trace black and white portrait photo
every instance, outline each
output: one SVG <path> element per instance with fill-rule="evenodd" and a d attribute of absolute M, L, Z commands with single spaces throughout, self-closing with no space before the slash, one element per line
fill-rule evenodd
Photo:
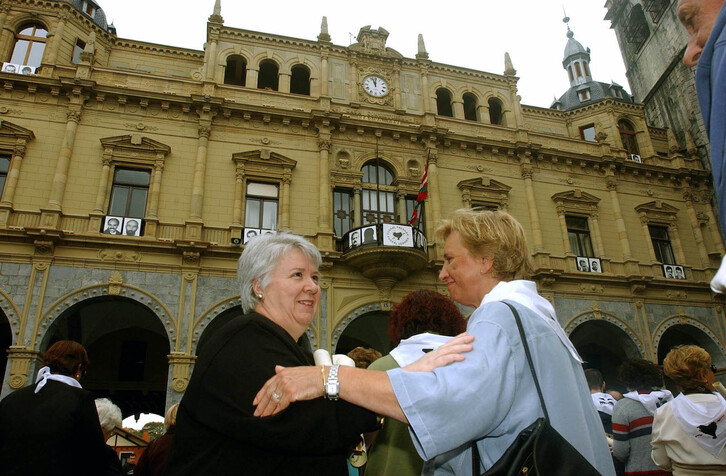
<path fill-rule="evenodd" d="M 13 73 L 17 73 L 18 71 L 18 66 L 14 64 L 10 63 L 3 63 L 2 72 Z"/>
<path fill-rule="evenodd" d="M 589 258 L 590 273 L 591 272 L 598 273 L 602 273 L 602 271 L 600 259 L 596 258 Z"/>
<path fill-rule="evenodd" d="M 361 242 L 360 235 L 360 230 L 356 230 L 349 233 L 349 248 L 354 248 L 360 246 Z"/>
<path fill-rule="evenodd" d="M 674 272 L 674 266 L 672 265 L 663 265 L 664 275 L 667 279 L 675 279 Z"/>
<path fill-rule="evenodd" d="M 117 235 L 121 235 L 122 231 L 123 217 L 107 216 L 104 221 L 103 232 L 105 234 Z"/>
<path fill-rule="evenodd" d="M 675 279 L 679 279 L 684 280 L 686 279 L 684 270 L 683 266 L 677 265 L 679 266 L 674 266 L 674 271 Z"/>
<path fill-rule="evenodd" d="M 123 225 L 123 234 L 127 236 L 140 236 L 141 232 L 141 219 L 135 218 L 125 218 Z"/>
<path fill-rule="evenodd" d="M 364 227 L 361 231 L 362 233 L 362 243 L 364 244 L 375 243 L 377 239 L 376 228 L 375 226 Z"/>
<path fill-rule="evenodd" d="M 577 257 L 576 260 L 577 270 L 583 272 L 588 272 L 590 271 L 588 258 L 584 257 Z"/>
<path fill-rule="evenodd" d="M 244 242 L 245 244 L 251 239 L 257 236 L 261 233 L 261 230 L 257 229 L 246 228 L 244 232 Z"/>

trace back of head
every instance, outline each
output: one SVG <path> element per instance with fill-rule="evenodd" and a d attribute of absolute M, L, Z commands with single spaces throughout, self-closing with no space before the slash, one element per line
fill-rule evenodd
<path fill-rule="evenodd" d="M 602 392 L 603 388 L 604 382 L 601 372 L 599 370 L 592 368 L 585 370 L 585 374 L 588 385 L 590 390 L 593 391 Z"/>
<path fill-rule="evenodd" d="M 100 423 L 104 433 L 109 433 L 116 427 L 122 427 L 122 414 L 120 408 L 107 398 L 100 398 L 95 400 L 95 403 L 99 418 Z"/>
<path fill-rule="evenodd" d="M 49 367 L 51 372 L 57 374 L 72 376 L 79 371 L 84 372 L 89 362 L 86 351 L 83 346 L 74 341 L 67 340 L 63 340 L 55 343 L 46 351 L 43 357 L 43 361 L 44 365 Z"/>
<path fill-rule="evenodd" d="M 253 289 L 253 282 L 257 280 L 263 289 L 268 285 L 271 273 L 277 265 L 280 258 L 288 252 L 294 249 L 298 250 L 305 256 L 319 269 L 322 262 L 321 256 L 317 248 L 311 243 L 300 236 L 288 233 L 270 233 L 255 237 L 248 241 L 238 261 L 238 281 L 240 288 L 241 307 L 244 313 L 251 311 L 255 306 L 257 302 Z"/>
<path fill-rule="evenodd" d="M 618 375 L 623 384 L 630 390 L 646 390 L 659 389 L 663 387 L 663 374 L 661 368 L 656 364 L 650 361 L 643 359 L 627 359 L 618 367 Z"/>
<path fill-rule="evenodd" d="M 451 299 L 433 290 L 423 289 L 406 294 L 402 301 L 394 306 L 389 317 L 389 336 L 393 345 L 398 345 L 402 339 L 408 338 L 414 335 L 427 332 L 448 336 L 454 336 L 466 330 L 466 322 L 458 308 Z"/>
<path fill-rule="evenodd" d="M 665 358 L 663 364 L 664 373 L 669 377 L 684 391 L 704 390 L 707 384 L 706 377 L 711 365 L 711 357 L 705 349 L 695 345 L 683 345 L 672 348 Z"/>
<path fill-rule="evenodd" d="M 524 230 L 519 222 L 506 212 L 485 210 L 459 209 L 453 213 L 449 219 L 442 220 L 436 231 L 437 238 L 443 241 L 454 231 L 459 233 L 463 245 L 472 255 L 484 257 L 492 255 L 494 275 L 501 280 L 525 279 L 532 273 L 532 265 Z"/>
<path fill-rule="evenodd" d="M 375 349 L 362 347 L 359 346 L 351 350 L 347 355 L 349 357 L 354 361 L 357 368 L 361 368 L 366 369 L 372 363 L 382 357 L 381 353 Z"/>
<path fill-rule="evenodd" d="M 179 405 L 178 403 L 171 406 L 167 411 L 165 415 L 164 424 L 166 431 L 168 432 L 174 428 L 176 423 L 177 412 Z"/>

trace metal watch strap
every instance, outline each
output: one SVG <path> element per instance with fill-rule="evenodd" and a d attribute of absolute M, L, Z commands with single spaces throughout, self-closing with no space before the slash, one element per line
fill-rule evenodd
<path fill-rule="evenodd" d="M 328 377 L 325 383 L 325 397 L 329 400 L 339 400 L 339 386 L 338 373 L 339 365 L 332 365 L 329 370 Z"/>

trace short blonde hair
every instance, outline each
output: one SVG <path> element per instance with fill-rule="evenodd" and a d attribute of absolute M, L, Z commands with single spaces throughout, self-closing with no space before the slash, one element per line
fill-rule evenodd
<path fill-rule="evenodd" d="M 165 415 L 164 424 L 165 428 L 167 432 L 174 427 L 175 427 L 177 415 L 179 405 L 178 403 L 171 406 L 167 411 Z"/>
<path fill-rule="evenodd" d="M 444 241 L 452 232 L 457 231 L 460 235 L 463 246 L 473 255 L 481 257 L 491 256 L 493 260 L 493 269 L 496 277 L 503 280 L 522 279 L 528 278 L 532 272 L 532 265 L 524 230 L 519 222 L 506 212 L 485 210 L 459 209 L 453 213 L 449 219 L 442 220 L 435 232 L 437 239 Z"/>
<path fill-rule="evenodd" d="M 684 391 L 700 389 L 705 387 L 706 383 L 705 377 L 711 365 L 712 361 L 711 357 L 707 351 L 700 347 L 695 345 L 681 345 L 671 349 L 664 359 L 663 364 L 664 373 L 674 381 Z"/>

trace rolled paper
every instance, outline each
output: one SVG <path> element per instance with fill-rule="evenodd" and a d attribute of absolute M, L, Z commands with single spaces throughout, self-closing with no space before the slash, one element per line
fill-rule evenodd
<path fill-rule="evenodd" d="M 355 367 L 355 361 L 346 355 L 342 354 L 335 354 L 332 359 L 333 363 L 339 365 L 353 367 Z"/>
<path fill-rule="evenodd" d="M 320 365 L 324 365 L 329 366 L 333 364 L 330 355 L 328 351 L 324 349 L 319 349 L 314 351 L 313 355 L 316 366 Z"/>

